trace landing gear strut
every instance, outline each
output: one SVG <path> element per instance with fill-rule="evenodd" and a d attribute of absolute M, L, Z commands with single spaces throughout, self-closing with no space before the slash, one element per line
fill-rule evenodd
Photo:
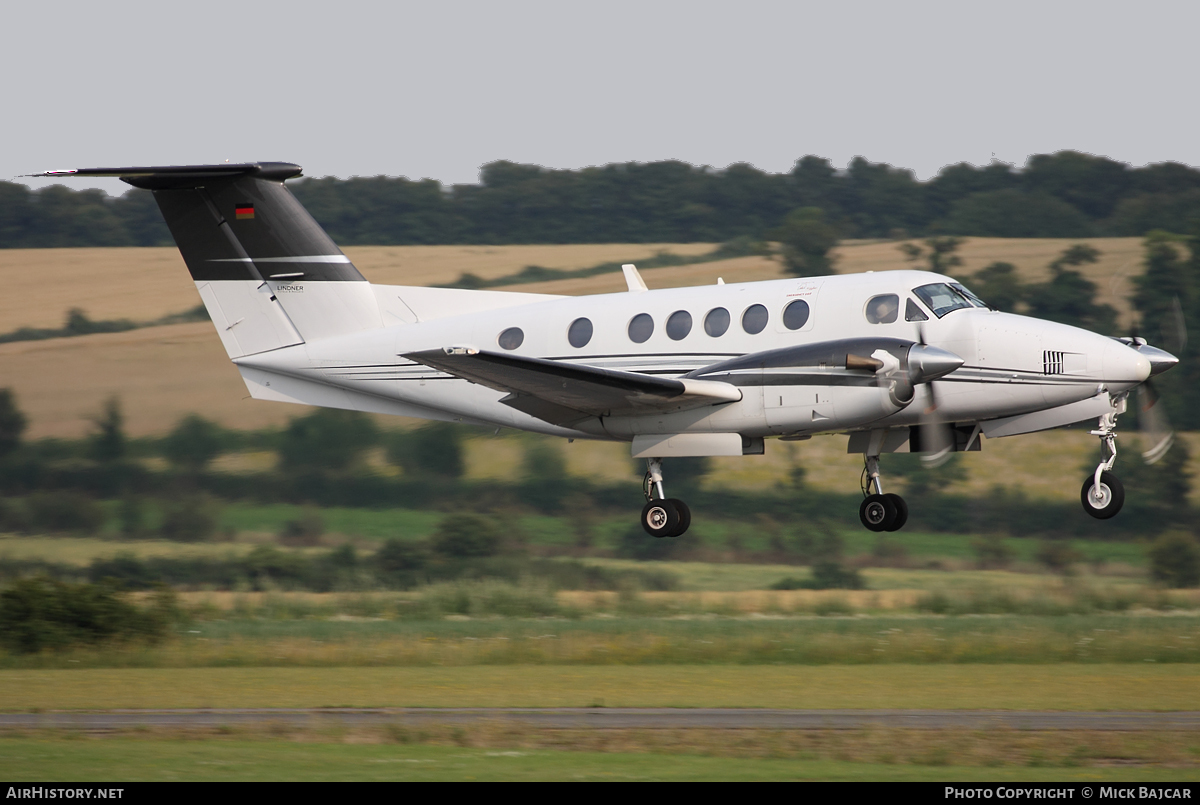
<path fill-rule="evenodd" d="M 1113 411 L 1100 417 L 1097 430 L 1090 431 L 1090 435 L 1098 436 L 1107 455 L 1097 466 L 1093 474 L 1086 478 L 1081 489 L 1081 501 L 1086 512 L 1091 516 L 1098 519 L 1108 519 L 1116 515 L 1122 508 L 1125 496 L 1123 486 L 1115 474 L 1111 472 L 1116 460 L 1117 452 L 1115 441 L 1116 416 L 1125 410 L 1125 400 L 1121 399 L 1118 407 L 1114 407 Z"/>
<path fill-rule="evenodd" d="M 908 508 L 904 499 L 893 493 L 883 494 L 882 489 L 878 456 L 866 455 L 863 476 L 863 487 L 864 499 L 860 507 L 860 520 L 867 529 L 875 532 L 896 531 L 903 527 L 908 518 Z"/>
<path fill-rule="evenodd" d="M 650 457 L 647 461 L 647 470 L 643 484 L 643 489 L 647 502 L 641 513 L 641 524 L 645 531 L 656 538 L 669 537 L 678 537 L 687 531 L 691 521 L 690 508 L 682 500 L 665 498 L 663 487 L 662 464 L 661 459 Z"/>

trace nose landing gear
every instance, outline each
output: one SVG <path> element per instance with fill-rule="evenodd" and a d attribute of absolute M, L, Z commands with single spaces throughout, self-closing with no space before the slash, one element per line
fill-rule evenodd
<path fill-rule="evenodd" d="M 691 519 L 690 509 L 682 500 L 665 498 L 663 487 L 662 464 L 660 459 L 650 457 L 647 461 L 647 470 L 643 484 L 643 490 L 647 501 L 641 513 L 641 523 L 644 530 L 656 538 L 677 537 L 686 532 L 690 525 Z"/>
<path fill-rule="evenodd" d="M 1114 517 L 1122 508 L 1125 496 L 1123 486 L 1115 474 L 1111 472 L 1117 457 L 1115 426 L 1117 415 L 1125 409 L 1123 400 L 1120 408 L 1100 417 L 1098 428 L 1088 433 L 1099 437 L 1108 455 L 1097 466 L 1093 474 L 1085 479 L 1081 491 L 1081 500 L 1084 510 L 1091 516 L 1097 519 L 1108 519 Z"/>
<path fill-rule="evenodd" d="M 898 495 L 891 493 L 883 494 L 877 456 L 865 455 L 865 459 L 863 493 L 865 498 L 860 506 L 860 520 L 866 529 L 876 532 L 890 532 L 900 530 L 905 524 L 908 517 L 908 508 L 906 502 Z"/>

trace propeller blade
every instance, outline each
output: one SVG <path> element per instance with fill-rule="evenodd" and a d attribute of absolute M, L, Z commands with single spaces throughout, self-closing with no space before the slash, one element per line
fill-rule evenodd
<path fill-rule="evenodd" d="M 1139 428 L 1144 436 L 1144 443 L 1150 446 L 1141 454 L 1146 465 L 1154 464 L 1166 455 L 1175 440 L 1165 409 L 1160 403 L 1160 397 L 1151 382 L 1148 380 L 1139 386 L 1137 395 Z"/>
<path fill-rule="evenodd" d="M 1164 321 L 1161 327 L 1165 344 L 1169 351 L 1178 355 L 1183 355 L 1187 342 L 1187 329 L 1184 315 L 1179 297 L 1174 296 L 1170 314 Z"/>
<path fill-rule="evenodd" d="M 953 353 L 928 345 L 924 323 L 917 322 L 918 346 L 911 349 L 909 356 L 909 369 L 911 381 L 926 388 L 927 400 L 919 421 L 920 446 L 922 451 L 921 464 L 930 469 L 946 464 L 954 447 L 954 435 L 949 424 L 942 419 L 934 380 L 952 372 L 964 364 L 963 359 Z"/>
<path fill-rule="evenodd" d="M 953 449 L 953 434 L 949 425 L 941 417 L 934 382 L 924 384 L 927 391 L 927 403 L 921 414 L 919 429 L 922 450 L 921 461 L 926 468 L 936 468 L 947 462 Z"/>

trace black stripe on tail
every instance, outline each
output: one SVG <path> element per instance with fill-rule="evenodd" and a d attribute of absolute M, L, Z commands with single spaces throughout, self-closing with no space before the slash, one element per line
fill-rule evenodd
<path fill-rule="evenodd" d="M 47 176 L 115 176 L 134 186 L 152 191 L 193 278 L 200 281 L 272 279 L 309 282 L 366 280 L 282 183 L 301 174 L 300 166 L 289 163 L 266 162 L 260 163 L 176 166 L 101 168 L 48 172 Z"/>

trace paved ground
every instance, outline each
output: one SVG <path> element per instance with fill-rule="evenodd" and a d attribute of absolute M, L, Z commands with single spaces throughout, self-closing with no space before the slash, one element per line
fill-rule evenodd
<path fill-rule="evenodd" d="M 127 710 L 92 712 L 0 713 L 0 728 L 69 728 L 98 730 L 145 726 L 185 727 L 287 723 L 299 726 L 397 724 L 463 724 L 508 721 L 541 728 L 602 728 L 852 729 L 872 726 L 911 729 L 975 729 L 998 728 L 1033 730 L 1200 730 L 1200 711 L 1170 712 L 1111 711 L 1107 712 L 876 710 L 669 709 L 643 708 L 563 708 L 529 709 L 508 708 L 346 709 Z"/>

